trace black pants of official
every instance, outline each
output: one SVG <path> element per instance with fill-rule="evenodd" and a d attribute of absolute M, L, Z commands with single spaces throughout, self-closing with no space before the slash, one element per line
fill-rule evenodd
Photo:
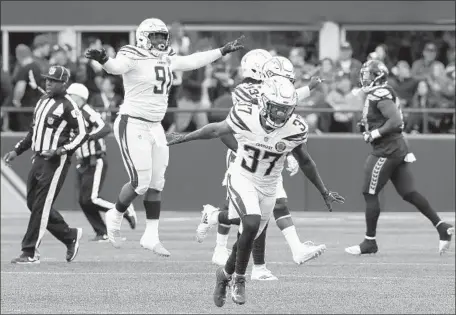
<path fill-rule="evenodd" d="M 79 203 L 86 217 L 97 235 L 104 235 L 107 233 L 105 224 L 99 212 L 105 212 L 114 207 L 114 204 L 110 203 L 99 196 L 102 186 L 104 182 L 108 167 L 107 159 L 103 156 L 98 158 L 86 159 L 79 164 L 78 164 L 77 168 L 79 187 Z"/>
<path fill-rule="evenodd" d="M 22 249 L 23 253 L 31 257 L 35 256 L 35 251 L 39 246 L 46 229 L 55 237 L 63 243 L 67 245 L 72 243 L 77 235 L 77 230 L 69 227 L 60 213 L 52 207 L 62 187 L 71 162 L 71 156 L 64 155 L 54 157 L 49 160 L 45 160 L 42 156 L 35 156 L 27 182 L 27 205 L 31 213 L 27 230 L 22 242 Z"/>

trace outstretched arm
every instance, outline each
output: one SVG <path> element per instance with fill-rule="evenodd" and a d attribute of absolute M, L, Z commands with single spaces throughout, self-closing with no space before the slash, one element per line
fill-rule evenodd
<path fill-rule="evenodd" d="M 212 123 L 205 126 L 195 131 L 185 135 L 177 134 L 179 135 L 172 135 L 172 140 L 168 142 L 168 146 L 173 145 L 180 143 L 192 141 L 197 140 L 217 138 L 232 132 L 232 128 L 228 125 L 226 121 L 221 121 L 223 122 Z"/>
<path fill-rule="evenodd" d="M 238 144 L 236 139 L 235 138 L 233 133 L 229 133 L 220 137 L 220 140 L 231 150 L 235 152 L 237 152 Z"/>
<path fill-rule="evenodd" d="M 174 56 L 170 57 L 173 70 L 180 71 L 188 71 L 197 69 L 205 66 L 213 62 L 222 57 L 222 53 L 220 49 L 215 49 L 196 53 L 186 56 Z"/>
<path fill-rule="evenodd" d="M 305 175 L 319 191 L 322 194 L 326 193 L 329 190 L 325 186 L 320 176 L 316 165 L 307 149 L 307 145 L 304 143 L 302 143 L 293 150 L 292 152 L 298 163 L 300 168 Z"/>

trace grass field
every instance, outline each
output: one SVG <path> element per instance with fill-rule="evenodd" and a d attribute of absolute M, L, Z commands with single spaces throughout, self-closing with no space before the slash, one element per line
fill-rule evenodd
<path fill-rule="evenodd" d="M 170 258 L 161 258 L 139 247 L 139 240 L 144 227 L 144 213 L 137 214 L 142 221 L 133 232 L 124 221 L 123 232 L 128 239 L 122 249 L 115 249 L 108 243 L 93 243 L 88 241 L 94 234 L 81 212 L 63 212 L 64 217 L 73 227 L 83 227 L 84 233 L 79 254 L 73 263 L 65 263 L 65 247 L 47 233 L 40 249 L 42 259 L 40 265 L 26 266 L 10 264 L 10 259 L 20 254 L 20 244 L 28 219 L 28 213 L 2 212 L 1 232 L 1 313 L 188 313 L 229 313 L 278 313 L 282 314 L 319 313 L 400 313 L 455 314 L 455 266 L 454 243 L 451 252 L 444 256 L 437 254 L 438 236 L 428 221 L 418 213 L 383 213 L 380 219 L 378 235 L 379 254 L 366 257 L 354 257 L 344 253 L 344 247 L 361 242 L 364 231 L 364 218 L 362 213 L 294 213 L 294 219 L 302 241 L 310 240 L 327 245 L 328 251 L 317 260 L 301 266 L 292 263 L 290 252 L 278 228 L 270 225 L 266 253 L 267 265 L 280 280 L 269 282 L 247 282 L 247 303 L 242 306 L 236 305 L 229 299 L 223 308 L 217 308 L 212 301 L 215 266 L 210 263 L 216 233 L 214 229 L 203 244 L 195 243 L 194 232 L 199 221 L 199 213 L 177 212 L 163 212 L 160 232 L 163 243 L 172 254 Z M 442 213 L 443 218 L 454 224 L 454 213 Z M 234 239 L 235 232 L 233 228 L 230 245 Z"/>

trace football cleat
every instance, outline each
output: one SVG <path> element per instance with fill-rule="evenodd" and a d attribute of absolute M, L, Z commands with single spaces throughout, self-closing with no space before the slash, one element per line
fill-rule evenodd
<path fill-rule="evenodd" d="M 89 241 L 96 242 L 109 242 L 108 238 L 106 234 L 102 234 L 104 235 L 97 235 Z"/>
<path fill-rule="evenodd" d="M 358 245 L 353 246 L 345 248 L 345 252 L 352 255 L 374 254 L 378 252 L 378 248 L 375 238 L 374 240 L 370 240 L 364 239 L 363 242 Z"/>
<path fill-rule="evenodd" d="M 137 216 L 133 206 L 133 204 L 131 204 L 127 209 L 124 215 L 125 218 L 129 224 L 131 228 L 131 229 L 135 229 L 137 224 Z"/>
<path fill-rule="evenodd" d="M 316 245 L 315 246 L 313 242 L 306 242 L 302 244 L 301 248 L 297 253 L 293 254 L 293 259 L 296 264 L 302 264 L 306 262 L 317 258 L 325 252 L 326 248 L 325 244 L 320 245 Z"/>
<path fill-rule="evenodd" d="M 107 210 L 105 217 L 107 232 L 108 239 L 111 244 L 116 248 L 119 248 L 122 240 L 121 236 L 120 231 L 122 220 L 124 215 L 115 208 L 112 209 L 108 211 Z"/>
<path fill-rule="evenodd" d="M 21 254 L 19 257 L 11 260 L 11 263 L 16 264 L 22 264 L 26 265 L 31 264 L 38 264 L 40 263 L 40 259 L 35 255 L 35 257 L 31 257 L 24 254 Z"/>
<path fill-rule="evenodd" d="M 236 304 L 241 305 L 245 304 L 246 300 L 245 285 L 245 280 L 246 282 L 245 276 L 235 275 L 233 280 L 233 284 L 231 289 L 231 293 L 232 299 Z"/>
<path fill-rule="evenodd" d="M 226 300 L 227 293 L 227 289 L 232 278 L 231 276 L 227 276 L 224 271 L 224 267 L 219 267 L 216 271 L 216 283 L 213 295 L 213 299 L 215 304 L 217 307 L 221 307 L 225 304 Z"/>
<path fill-rule="evenodd" d="M 219 266 L 224 266 L 226 263 L 228 259 L 231 252 L 230 250 L 223 246 L 219 246 L 217 245 L 214 250 L 214 253 L 212 257 L 212 263 Z"/>
<path fill-rule="evenodd" d="M 70 262 L 74 260 L 77 255 L 79 250 L 80 240 L 82 236 L 82 228 L 77 228 L 76 231 L 76 236 L 73 242 L 72 243 L 67 245 L 67 249 L 66 258 L 67 262 Z"/>
<path fill-rule="evenodd" d="M 202 243 L 203 241 L 206 237 L 209 230 L 218 223 L 218 217 L 214 214 L 218 213 L 219 209 L 214 207 L 208 204 L 203 206 L 201 221 L 197 228 L 196 233 L 196 238 L 197 242 Z"/>
<path fill-rule="evenodd" d="M 156 241 L 154 242 L 150 240 L 149 241 L 145 235 L 143 235 L 140 241 L 140 245 L 145 249 L 150 250 L 159 256 L 165 257 L 169 257 L 171 255 L 169 251 L 165 249 L 161 242 L 160 241 Z"/>
<path fill-rule="evenodd" d="M 275 276 L 274 276 L 270 270 L 266 268 L 266 265 L 253 265 L 251 277 L 251 280 L 266 281 L 278 280 L 279 279 Z"/>
<path fill-rule="evenodd" d="M 447 223 L 441 223 L 437 228 L 439 235 L 440 240 L 439 241 L 439 251 L 440 255 L 444 254 L 445 253 L 449 250 L 451 242 L 452 236 L 455 232 L 455 228 L 451 225 Z"/>

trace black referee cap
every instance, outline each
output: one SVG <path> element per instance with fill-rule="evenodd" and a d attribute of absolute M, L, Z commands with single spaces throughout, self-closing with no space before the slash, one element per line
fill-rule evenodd
<path fill-rule="evenodd" d="M 42 74 L 42 77 L 52 80 L 63 82 L 68 82 L 70 75 L 70 71 L 66 68 L 62 66 L 54 65 L 56 66 L 51 66 L 49 69 L 48 74 Z"/>

